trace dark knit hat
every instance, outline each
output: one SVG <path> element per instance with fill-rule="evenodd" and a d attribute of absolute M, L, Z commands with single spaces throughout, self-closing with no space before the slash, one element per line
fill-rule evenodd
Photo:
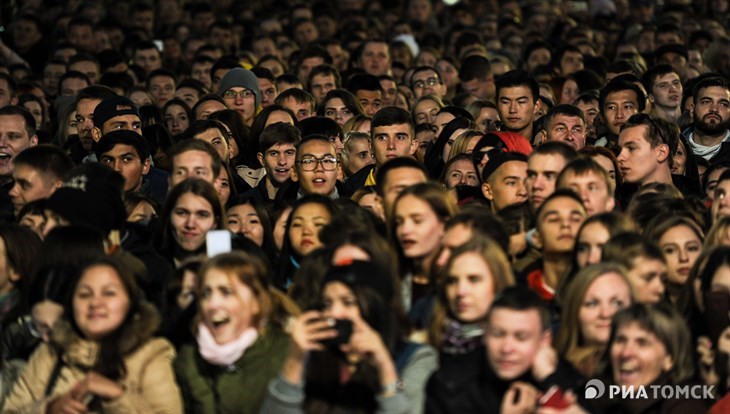
<path fill-rule="evenodd" d="M 110 119 L 122 115 L 135 115 L 139 117 L 139 112 L 136 106 L 130 99 L 123 96 L 114 96 L 103 100 L 97 105 L 93 113 L 93 118 L 94 126 L 98 128 L 102 128 L 103 124 Z"/>
<path fill-rule="evenodd" d="M 254 73 L 244 68 L 233 68 L 226 73 L 222 79 L 220 85 L 220 91 L 221 95 L 229 89 L 233 87 L 239 87 L 247 89 L 254 92 L 256 101 L 256 109 L 261 105 L 261 95 L 259 87 L 258 79 Z"/>
<path fill-rule="evenodd" d="M 73 224 L 86 225 L 101 231 L 105 236 L 112 230 L 121 228 L 127 217 L 125 207 L 120 193 L 114 190 L 114 186 L 102 179 L 86 174 L 80 174 L 69 179 L 51 195 L 46 204 L 46 208 Z"/>
<path fill-rule="evenodd" d="M 388 273 L 373 262 L 353 260 L 340 263 L 331 267 L 324 279 L 322 284 L 323 288 L 327 283 L 334 281 L 342 282 L 352 288 L 359 286 L 368 287 L 382 295 L 386 302 L 390 301 L 393 297 L 394 290 L 392 282 L 388 277 Z"/>
<path fill-rule="evenodd" d="M 521 153 L 515 152 L 497 152 L 493 154 L 490 152 L 490 157 L 482 173 L 482 182 L 486 181 L 492 174 L 504 164 L 511 161 L 516 161 L 527 162 L 527 156 Z"/>

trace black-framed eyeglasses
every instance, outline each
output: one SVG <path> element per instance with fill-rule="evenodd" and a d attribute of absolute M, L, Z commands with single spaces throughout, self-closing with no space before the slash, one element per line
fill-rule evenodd
<path fill-rule="evenodd" d="M 321 164 L 322 168 L 326 171 L 334 171 L 337 167 L 338 159 L 334 156 L 329 155 L 319 158 L 312 156 L 304 156 L 296 163 L 300 164 L 302 171 L 313 171 L 317 168 L 317 164 Z"/>
<path fill-rule="evenodd" d="M 226 98 L 231 98 L 235 99 L 238 95 L 239 96 L 243 99 L 247 99 L 255 97 L 255 93 L 254 92 L 250 90 L 236 91 L 229 89 L 223 93 L 223 97 Z"/>

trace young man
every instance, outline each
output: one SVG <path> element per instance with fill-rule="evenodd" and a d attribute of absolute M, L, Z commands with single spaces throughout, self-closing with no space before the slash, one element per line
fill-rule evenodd
<path fill-rule="evenodd" d="M 577 153 L 574 148 L 562 142 L 556 141 L 551 141 L 539 145 L 530 155 L 527 162 L 527 176 L 525 183 L 527 194 L 527 198 L 531 210 L 534 214 L 546 199 L 555 191 L 557 179 L 563 169 L 566 165 L 577 157 Z"/>
<path fill-rule="evenodd" d="M 481 188 L 483 196 L 490 201 L 492 211 L 495 213 L 506 206 L 521 203 L 527 200 L 527 191 L 525 187 L 525 183 L 527 176 L 527 158 L 524 154 L 512 152 L 499 153 L 492 155 L 482 171 L 482 186 Z"/>
<path fill-rule="evenodd" d="M 272 72 L 269 69 L 261 67 L 255 67 L 250 70 L 258 78 L 259 88 L 261 95 L 261 107 L 264 108 L 273 104 L 278 94 L 276 83 L 276 78 Z"/>
<path fill-rule="evenodd" d="M 303 82 L 308 79 L 310 79 L 310 72 L 316 67 L 322 65 L 332 65 L 332 59 L 327 50 L 319 46 L 312 45 L 303 50 L 301 53 L 297 67 L 297 73 L 299 80 Z"/>
<path fill-rule="evenodd" d="M 600 213 L 613 211 L 615 204 L 614 194 L 615 192 L 615 186 L 614 182 L 610 177 L 607 171 L 591 158 L 578 158 L 567 164 L 558 177 L 557 182 L 557 188 L 561 189 L 565 188 L 573 190 L 581 199 L 589 217 Z"/>
<path fill-rule="evenodd" d="M 219 121 L 207 119 L 203 120 L 194 121 L 183 134 L 183 139 L 196 139 L 206 141 L 214 147 L 225 164 L 230 160 L 230 148 L 227 137 L 228 131 L 224 125 Z"/>
<path fill-rule="evenodd" d="M 168 150 L 168 157 L 171 161 L 171 173 L 169 177 L 169 189 L 188 178 L 200 178 L 212 184 L 216 183 L 223 167 L 223 163 L 220 156 L 214 147 L 207 142 L 200 140 L 181 140 Z"/>
<path fill-rule="evenodd" d="M 291 172 L 295 165 L 297 146 L 301 140 L 301 133 L 298 128 L 286 123 L 275 123 L 264 129 L 259 137 L 259 148 L 261 152 L 257 153 L 257 157 L 267 174 L 259 181 L 258 185 L 245 194 L 255 197 L 263 202 L 271 201 L 284 198 L 286 188 L 290 182 Z"/>
<path fill-rule="evenodd" d="M 308 118 L 316 116 L 315 107 L 315 98 L 308 92 L 302 89 L 296 88 L 291 88 L 282 92 L 276 97 L 275 104 L 283 106 L 294 113 L 298 122 Z"/>
<path fill-rule="evenodd" d="M 161 54 L 154 43 L 150 41 L 141 41 L 135 45 L 133 52 L 133 61 L 145 71 L 145 73 L 150 74 L 154 71 L 162 68 L 162 59 Z"/>
<path fill-rule="evenodd" d="M 330 65 L 324 64 L 312 68 L 307 79 L 307 89 L 315 98 L 317 106 L 319 105 L 329 91 L 340 88 L 341 82 L 340 76 L 337 70 Z"/>
<path fill-rule="evenodd" d="M 384 163 L 377 171 L 377 183 L 375 186 L 379 201 L 382 205 L 387 219 L 392 215 L 392 208 L 396 198 L 406 187 L 420 183 L 425 183 L 428 179 L 424 166 L 412 157 L 398 157 Z"/>
<path fill-rule="evenodd" d="M 110 132 L 118 130 L 129 130 L 141 136 L 141 131 L 142 125 L 139 113 L 133 102 L 128 98 L 121 96 L 115 96 L 102 100 L 95 108 L 93 114 L 93 119 L 94 127 L 92 131 L 92 137 L 95 142 L 99 142 L 102 136 Z"/>
<path fill-rule="evenodd" d="M 619 137 L 620 152 L 617 158 L 625 182 L 634 183 L 640 186 L 655 182 L 673 185 L 671 174 L 672 152 L 669 142 L 669 137 L 675 127 L 665 121 L 643 114 L 637 114 L 628 119 L 622 127 Z"/>
<path fill-rule="evenodd" d="M 38 138 L 36 134 L 35 124 L 35 120 L 31 114 L 25 109 L 19 106 L 7 106 L 0 109 L 0 213 L 4 212 L 12 216 L 14 210 L 9 193 L 14 186 L 13 174 L 15 169 L 14 158 L 20 153 L 27 148 L 38 145 Z"/>
<path fill-rule="evenodd" d="M 502 75 L 496 82 L 496 97 L 497 107 L 502 125 L 502 131 L 515 132 L 530 140 L 533 136 L 533 123 L 536 113 L 540 106 L 539 98 L 539 85 L 525 70 L 513 70 Z"/>
<path fill-rule="evenodd" d="M 585 117 L 580 109 L 576 106 L 565 104 L 561 104 L 555 106 L 549 110 L 545 116 L 544 123 L 544 133 L 542 142 L 553 141 L 561 141 L 573 147 L 576 151 L 585 147 L 586 137 L 586 126 Z"/>
<path fill-rule="evenodd" d="M 494 101 L 495 97 L 495 85 L 494 78 L 492 74 L 491 66 L 488 59 L 482 56 L 473 55 L 464 59 L 459 70 L 459 78 L 463 90 L 479 99 L 489 101 Z"/>
<path fill-rule="evenodd" d="M 166 69 L 156 69 L 149 73 L 146 84 L 146 86 L 152 97 L 155 105 L 161 109 L 167 102 L 175 97 L 176 85 L 176 78 L 173 72 Z"/>
<path fill-rule="evenodd" d="M 367 73 L 376 76 L 391 74 L 391 64 L 392 62 L 388 45 L 385 41 L 379 40 L 367 40 L 360 46 L 357 62 L 357 66 L 363 69 Z"/>
<path fill-rule="evenodd" d="M 682 112 L 681 108 L 681 104 L 683 93 L 683 86 L 679 75 L 674 68 L 669 65 L 658 65 L 649 69 L 642 77 L 642 83 L 648 92 L 650 101 L 653 107 L 654 115 L 669 122 L 676 123 Z"/>
<path fill-rule="evenodd" d="M 703 79 L 698 82 L 693 91 L 694 100 L 693 119 L 693 126 L 682 132 L 692 148 L 694 154 L 701 156 L 714 165 L 730 162 L 730 86 L 727 80 L 717 77 Z"/>
<path fill-rule="evenodd" d="M 39 145 L 22 150 L 13 160 L 14 168 L 12 173 L 14 184 L 9 193 L 16 215 L 27 204 L 36 200 L 47 198 L 58 188 L 62 185 L 67 175 L 74 167 L 73 161 L 61 148 L 51 145 Z"/>
<path fill-rule="evenodd" d="M 421 66 L 416 68 L 415 68 L 411 76 L 411 87 L 416 97 L 419 98 L 424 95 L 430 94 L 442 100 L 447 93 L 447 87 L 443 82 L 438 72 L 434 68 L 427 66 Z"/>
<path fill-rule="evenodd" d="M 644 111 L 645 107 L 645 97 L 643 91 L 636 85 L 627 81 L 617 79 L 608 83 L 601 91 L 599 97 L 599 105 L 604 122 L 608 130 L 606 136 L 598 139 L 596 145 L 609 147 L 614 146 L 623 124 L 633 115 Z"/>
<path fill-rule="evenodd" d="M 446 356 L 440 363 L 440 367 L 429 380 L 426 390 L 426 412 L 441 413 L 479 412 L 484 413 L 519 413 L 534 412 L 538 406 L 539 395 L 555 385 L 563 391 L 582 392 L 583 381 L 578 373 L 566 362 L 559 358 L 551 347 L 552 336 L 550 311 L 541 298 L 525 287 L 507 287 L 494 300 L 488 312 L 484 332 L 484 347 L 480 346 L 468 353 Z M 579 412 L 578 406 L 572 406 Z"/>
<path fill-rule="evenodd" d="M 359 74 L 352 76 L 348 84 L 348 90 L 353 93 L 361 105 L 366 115 L 373 117 L 383 106 L 383 93 L 380 82 L 376 76 L 367 74 Z"/>
<path fill-rule="evenodd" d="M 255 116 L 261 104 L 262 98 L 259 86 L 259 81 L 255 74 L 248 70 L 243 68 L 234 68 L 227 72 L 223 77 L 220 83 L 220 88 L 221 94 L 228 109 L 233 109 L 241 114 L 246 125 L 251 127 Z"/>
<path fill-rule="evenodd" d="M 10 75 L 6 73 L 0 72 L 0 109 L 10 105 L 17 105 L 17 83 Z"/>
<path fill-rule="evenodd" d="M 336 199 L 341 197 L 336 186 L 338 161 L 334 144 L 325 136 L 311 136 L 300 142 L 297 149 L 295 165 L 291 172 L 291 181 L 300 183 L 297 199 L 309 194 L 317 194 Z"/>
<path fill-rule="evenodd" d="M 131 193 L 141 190 L 143 183 L 143 177 L 149 173 L 151 163 L 149 146 L 143 137 L 139 134 L 135 132 L 127 130 L 117 130 L 105 133 L 93 148 L 100 163 L 108 166 L 122 175 L 125 181 L 124 188 L 124 193 Z M 158 201 L 160 197 L 153 197 Z M 162 198 L 164 203 L 164 193 Z"/>
<path fill-rule="evenodd" d="M 188 79 L 184 80 L 178 84 L 175 93 L 175 97 L 184 101 L 190 108 L 194 107 L 202 96 L 206 94 L 206 87 L 200 82 L 194 79 Z"/>
<path fill-rule="evenodd" d="M 77 71 L 85 74 L 89 79 L 92 84 L 98 84 L 101 76 L 101 71 L 99 61 L 94 56 L 86 54 L 76 54 L 69 59 L 68 66 L 68 71 Z"/>

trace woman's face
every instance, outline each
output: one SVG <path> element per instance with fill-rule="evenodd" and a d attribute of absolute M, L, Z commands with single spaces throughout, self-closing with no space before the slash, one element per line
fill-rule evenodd
<path fill-rule="evenodd" d="M 423 258 L 432 254 L 438 249 L 444 233 L 444 224 L 439 218 L 427 202 L 413 195 L 407 195 L 399 199 L 394 210 L 395 214 L 396 236 L 406 258 L 414 259 Z"/>
<path fill-rule="evenodd" d="M 435 138 L 433 139 L 438 139 L 445 125 L 452 121 L 455 117 L 454 115 L 448 112 L 442 112 L 437 114 L 434 124 L 435 124 L 437 128 L 435 132 Z"/>
<path fill-rule="evenodd" d="M 607 171 L 610 178 L 614 183 L 615 186 L 616 182 L 616 169 L 611 159 L 605 156 L 601 155 L 598 155 L 591 158 L 598 163 L 602 168 Z"/>
<path fill-rule="evenodd" d="M 274 241 L 277 251 L 281 251 L 283 245 L 284 239 L 286 232 L 286 228 L 289 217 L 292 210 L 292 207 L 287 207 L 281 214 L 275 224 L 274 222 L 273 235 Z"/>
<path fill-rule="evenodd" d="M 177 303 L 180 309 L 185 309 L 192 304 L 195 297 L 195 289 L 197 282 L 197 277 L 196 273 L 190 270 L 185 270 L 182 277 L 181 282 L 181 288 L 177 298 Z"/>
<path fill-rule="evenodd" d="M 248 329 L 254 326 L 254 320 L 260 312 L 260 305 L 258 299 L 250 287 L 242 282 L 237 278 L 217 268 L 211 268 L 203 275 L 202 288 L 200 294 L 200 311 L 204 324 L 210 331 L 217 344 L 227 344 L 237 339 Z"/>
<path fill-rule="evenodd" d="M 673 157 L 673 164 L 671 168 L 671 174 L 684 175 L 686 167 L 686 162 L 687 158 L 686 151 L 684 145 L 681 140 L 679 140 L 677 150 Z"/>
<path fill-rule="evenodd" d="M 357 298 L 352 290 L 342 282 L 334 281 L 327 284 L 323 291 L 323 313 L 325 317 L 340 319 L 358 320 L 361 316 Z"/>
<path fill-rule="evenodd" d="M 165 124 L 170 132 L 173 136 L 182 133 L 189 127 L 190 123 L 187 113 L 184 108 L 178 105 L 170 105 L 166 110 L 164 116 Z"/>
<path fill-rule="evenodd" d="M 42 129 L 43 125 L 43 109 L 41 105 L 37 102 L 33 101 L 28 101 L 23 104 L 23 107 L 29 111 L 35 120 L 36 124 L 35 129 Z"/>
<path fill-rule="evenodd" d="M 580 93 L 577 83 L 571 79 L 569 79 L 564 82 L 563 87 L 561 92 L 560 103 L 572 105 L 578 97 Z"/>
<path fill-rule="evenodd" d="M 99 264 L 87 268 L 80 277 L 73 294 L 73 303 L 74 321 L 85 338 L 91 340 L 98 340 L 111 333 L 121 326 L 127 315 L 130 305 L 130 299 L 127 291 L 123 284 L 119 275 L 115 269 L 109 265 Z"/>
<path fill-rule="evenodd" d="M 247 238 L 255 243 L 259 246 L 263 246 L 264 230 L 261 219 L 252 205 L 248 204 L 239 204 L 228 209 L 227 214 L 227 227 L 231 232 L 243 234 Z"/>
<path fill-rule="evenodd" d="M 610 239 L 610 234 L 603 224 L 595 221 L 584 226 L 578 236 L 577 245 L 576 262 L 581 269 L 587 265 L 599 263 L 601 260 L 603 245 Z"/>
<path fill-rule="evenodd" d="M 686 225 L 679 225 L 669 229 L 660 238 L 658 243 L 663 253 L 668 265 L 668 282 L 677 285 L 683 285 L 687 280 L 690 271 L 701 251 L 702 247 L 702 241 L 691 228 Z"/>
<path fill-rule="evenodd" d="M 621 275 L 614 273 L 608 273 L 598 277 L 591 283 L 586 291 L 579 309 L 578 318 L 584 345 L 594 345 L 603 346 L 609 341 L 611 330 L 611 320 L 615 313 L 631 304 L 631 292 L 630 287 Z"/>
<path fill-rule="evenodd" d="M 173 235 L 176 242 L 183 250 L 190 251 L 194 251 L 200 248 L 205 243 L 206 233 L 216 227 L 216 220 L 212 206 L 205 198 L 191 193 L 185 193 L 179 198 L 172 211 L 170 220 L 173 231 Z"/>
<path fill-rule="evenodd" d="M 76 111 L 73 111 L 69 114 L 69 118 L 67 119 L 66 126 L 66 138 L 70 135 L 78 134 L 78 122 L 76 119 Z"/>
<path fill-rule="evenodd" d="M 356 139 L 348 142 L 347 146 L 349 154 L 347 167 L 346 167 L 348 174 L 353 174 L 366 166 L 370 165 L 375 163 L 374 155 L 371 150 L 369 141 L 365 139 Z"/>
<path fill-rule="evenodd" d="M 325 108 L 323 116 L 335 120 L 340 127 L 341 127 L 350 119 L 354 116 L 353 112 L 345 106 L 344 102 L 339 98 L 332 98 L 326 102 Z"/>
<path fill-rule="evenodd" d="M 634 289 L 637 303 L 654 304 L 659 303 L 664 296 L 665 288 L 665 281 L 667 277 L 668 271 L 667 265 L 662 261 L 654 258 L 639 256 L 633 260 L 632 266 L 627 275 Z"/>
<path fill-rule="evenodd" d="M 47 299 L 34 305 L 31 310 L 31 314 L 34 328 L 43 342 L 48 343 L 50 339 L 52 327 L 55 323 L 62 315 L 64 311 L 63 306 L 60 304 Z"/>
<path fill-rule="evenodd" d="M 460 128 L 455 130 L 447 140 L 445 145 L 443 149 L 442 158 L 445 162 L 449 159 L 452 147 L 454 142 L 458 136 L 467 130 L 466 128 Z M 453 154 L 456 155 L 458 154 Z"/>
<path fill-rule="evenodd" d="M 613 341 L 610 346 L 610 355 L 612 367 L 613 380 L 617 385 L 638 387 L 652 384 L 662 373 L 671 369 L 673 361 L 665 346 L 656 335 L 642 328 L 638 323 L 633 322 L 618 327 Z"/>
<path fill-rule="evenodd" d="M 385 220 L 382 204 L 379 200 L 376 194 L 372 193 L 373 194 L 366 194 L 359 200 L 358 204 L 362 207 L 373 212 L 377 216 L 382 220 Z"/>
<path fill-rule="evenodd" d="M 130 94 L 129 98 L 138 108 L 145 105 L 151 105 L 153 101 L 148 93 L 144 91 L 135 91 Z"/>
<path fill-rule="evenodd" d="M 476 252 L 467 252 L 454 258 L 447 271 L 446 284 L 446 294 L 450 311 L 455 318 L 462 322 L 469 323 L 479 321 L 484 319 L 495 294 L 494 277 L 484 258 Z"/>
<path fill-rule="evenodd" d="M 436 64 L 436 68 L 444 82 L 447 86 L 449 91 L 454 91 L 456 86 L 459 82 L 458 77 L 458 70 L 451 64 L 445 60 L 439 60 Z"/>
<path fill-rule="evenodd" d="M 445 179 L 447 188 L 451 189 L 459 185 L 476 186 L 480 185 L 479 177 L 473 163 L 469 160 L 461 160 L 451 163 L 445 175 Z"/>
<path fill-rule="evenodd" d="M 221 168 L 221 172 L 217 180 L 217 190 L 221 205 L 225 206 L 230 198 L 231 190 L 231 181 L 228 173 L 228 169 L 224 167 L 225 168 Z"/>
<path fill-rule="evenodd" d="M 289 240 L 294 251 L 301 256 L 305 256 L 317 248 L 322 246 L 319 236 L 320 229 L 330 222 L 331 218 L 330 214 L 325 207 L 317 203 L 308 203 L 300 206 L 292 214 L 290 218 L 291 223 L 289 231 Z"/>
<path fill-rule="evenodd" d="M 440 108 L 436 102 L 430 99 L 427 99 L 422 101 L 417 104 L 414 111 L 416 124 L 420 124 L 427 123 L 434 124 L 438 113 Z"/>

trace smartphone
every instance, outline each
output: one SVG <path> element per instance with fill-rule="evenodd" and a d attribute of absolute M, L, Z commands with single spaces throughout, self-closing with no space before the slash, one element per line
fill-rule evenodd
<path fill-rule="evenodd" d="M 548 407 L 558 409 L 567 409 L 570 405 L 566 400 L 563 393 L 558 386 L 551 386 L 548 390 L 540 399 L 538 403 L 540 407 Z"/>
<path fill-rule="evenodd" d="M 331 329 L 337 330 L 337 336 L 323 340 L 320 343 L 326 347 L 339 347 L 340 345 L 348 343 L 352 334 L 353 330 L 353 326 L 351 321 L 347 319 L 334 319 L 334 323 L 332 324 Z"/>
<path fill-rule="evenodd" d="M 206 235 L 206 247 L 208 259 L 222 253 L 227 253 L 232 250 L 231 241 L 231 233 L 227 230 L 210 230 Z"/>

